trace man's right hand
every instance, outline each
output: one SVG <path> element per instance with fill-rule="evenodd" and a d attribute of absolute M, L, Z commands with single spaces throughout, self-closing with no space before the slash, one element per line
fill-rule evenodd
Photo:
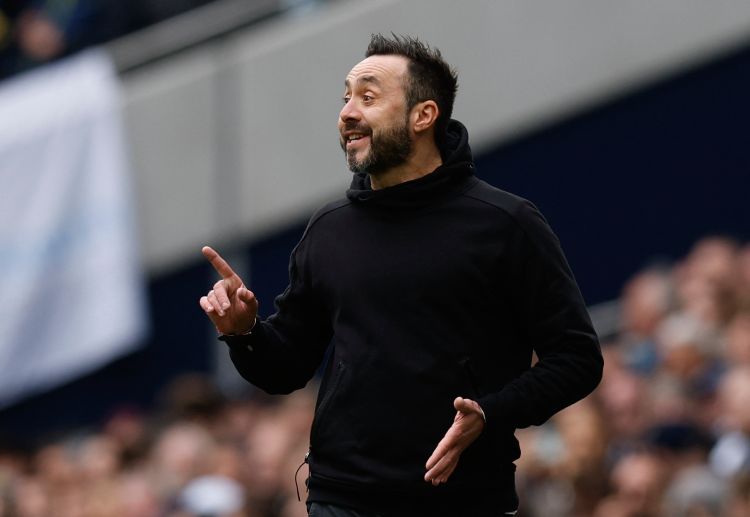
<path fill-rule="evenodd" d="M 249 332 L 255 323 L 258 310 L 258 302 L 253 293 L 247 289 L 241 279 L 218 253 L 210 247 L 206 246 L 202 248 L 202 253 L 222 277 L 205 296 L 201 297 L 199 301 L 201 307 L 221 334 L 230 335 L 237 335 Z"/>

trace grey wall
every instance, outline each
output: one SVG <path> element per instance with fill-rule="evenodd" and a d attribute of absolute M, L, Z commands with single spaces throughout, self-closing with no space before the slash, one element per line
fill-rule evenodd
<path fill-rule="evenodd" d="M 276 19 L 124 75 L 125 109 L 138 193 L 143 260 L 153 274 L 197 258 L 202 243 L 222 244 L 265 234 L 308 213 L 321 202 L 339 194 L 349 184 L 335 130 L 344 74 L 361 58 L 371 32 L 411 33 L 440 48 L 460 73 L 460 89 L 454 115 L 469 127 L 474 149 L 481 152 L 513 136 L 548 123 L 709 58 L 750 39 L 750 1 L 663 0 L 655 2 L 624 2 L 587 0 L 545 1 L 352 0 L 328 3 L 306 14 Z"/>

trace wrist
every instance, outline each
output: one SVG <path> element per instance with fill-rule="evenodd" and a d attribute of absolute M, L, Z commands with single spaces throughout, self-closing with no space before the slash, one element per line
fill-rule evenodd
<path fill-rule="evenodd" d="M 258 322 L 257 316 L 253 319 L 252 323 L 247 330 L 239 332 L 232 332 L 230 333 L 220 332 L 221 336 L 234 337 L 251 335 L 255 329 Z"/>

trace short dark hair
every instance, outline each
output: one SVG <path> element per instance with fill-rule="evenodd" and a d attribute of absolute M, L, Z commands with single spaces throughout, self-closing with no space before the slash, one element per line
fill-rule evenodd
<path fill-rule="evenodd" d="M 390 38 L 379 34 L 373 34 L 364 57 L 369 57 L 373 55 L 398 55 L 406 57 L 409 61 L 408 71 L 409 75 L 405 87 L 407 110 L 411 110 L 417 103 L 429 100 L 435 101 L 439 110 L 439 114 L 435 127 L 435 138 L 437 145 L 441 146 L 445 135 L 448 122 L 451 117 L 458 84 L 457 74 L 444 60 L 439 50 L 420 41 L 415 37 L 392 34 Z"/>

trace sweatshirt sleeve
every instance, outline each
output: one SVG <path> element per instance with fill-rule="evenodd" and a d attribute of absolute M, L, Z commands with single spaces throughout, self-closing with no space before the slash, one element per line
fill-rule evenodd
<path fill-rule="evenodd" d="M 516 214 L 519 229 L 514 242 L 519 252 L 512 264 L 516 280 L 511 293 L 518 309 L 518 315 L 525 341 L 532 346 L 539 360 L 536 364 L 508 383 L 500 391 L 487 394 L 478 401 L 485 412 L 489 430 L 494 426 L 520 428 L 542 424 L 557 412 L 583 398 L 593 391 L 601 379 L 603 363 L 600 347 L 583 299 L 557 238 L 539 211 L 531 203 L 524 201 Z"/>
<path fill-rule="evenodd" d="M 329 318 L 310 286 L 309 278 L 305 270 L 306 249 L 305 245 L 306 233 L 291 255 L 289 269 L 290 283 L 283 293 L 275 299 L 276 313 L 264 321 L 258 320 L 250 335 L 240 336 L 226 336 L 222 338 L 230 348 L 230 357 L 239 373 L 252 384 L 271 394 L 285 394 L 304 387 L 314 374 L 320 364 L 332 334 Z"/>

